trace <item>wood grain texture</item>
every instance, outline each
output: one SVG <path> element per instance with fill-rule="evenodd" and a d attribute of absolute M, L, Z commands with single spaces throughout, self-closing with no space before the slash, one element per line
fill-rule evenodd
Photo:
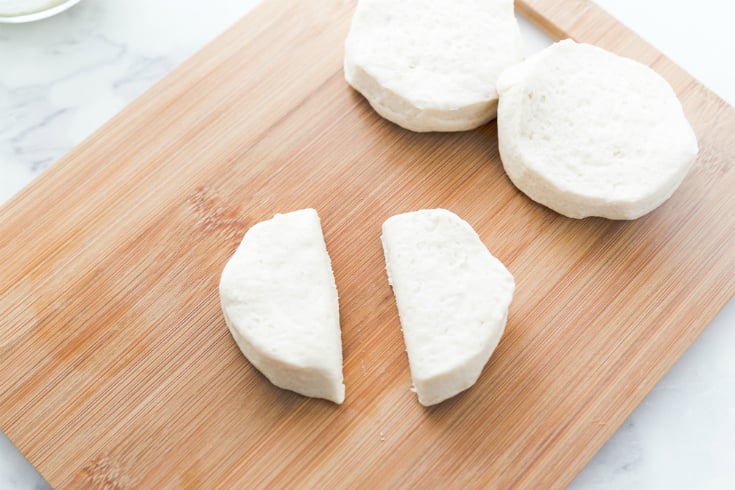
<path fill-rule="evenodd" d="M 354 2 L 270 0 L 210 44 L 65 157 L 0 210 L 0 427 L 54 486 L 111 488 L 304 486 L 309 487 L 440 487 L 553 488 L 566 485 L 734 294 L 735 283 L 735 111 L 592 3 L 579 0 L 523 0 L 517 7 L 557 35 L 593 43 L 652 65 L 673 84 L 697 133 L 701 150 L 695 167 L 671 200 L 649 215 L 633 222 L 566 219 L 526 199 L 506 179 L 499 161 L 495 124 L 462 134 L 412 134 L 380 119 L 342 79 L 342 48 Z M 447 207 L 468 221 L 516 277 L 517 288 L 505 337 L 474 388 L 432 409 L 421 408 L 413 394 L 393 297 L 386 280 L 379 237 L 381 222 L 392 214 L 428 207 Z M 310 205 L 319 211 L 340 294 L 347 400 L 341 407 L 274 388 L 241 356 L 222 319 L 217 292 L 219 274 L 247 228 L 259 220 Z"/>

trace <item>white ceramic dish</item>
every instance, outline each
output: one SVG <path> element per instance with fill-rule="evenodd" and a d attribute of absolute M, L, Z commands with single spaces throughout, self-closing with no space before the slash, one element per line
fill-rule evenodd
<path fill-rule="evenodd" d="M 79 0 L 0 0 L 0 23 L 20 23 L 29 22 L 46 18 L 57 14 L 66 10 L 79 2 Z"/>

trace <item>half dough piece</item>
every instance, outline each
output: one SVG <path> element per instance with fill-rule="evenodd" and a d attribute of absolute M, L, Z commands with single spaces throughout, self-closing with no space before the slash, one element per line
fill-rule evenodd
<path fill-rule="evenodd" d="M 389 282 L 393 287 L 403 332 L 413 382 L 420 404 L 427 406 L 437 404 L 473 386 L 498 343 L 506 325 L 507 313 L 514 290 L 514 279 L 504 265 L 489 252 L 471 226 L 451 212 L 443 209 L 431 209 L 396 215 L 384 222 L 382 239 Z"/>
<path fill-rule="evenodd" d="M 220 283 L 220 297 L 225 320 L 239 348 L 251 363 L 275 385 L 307 396 L 326 399 L 339 404 L 343 402 L 345 390 L 343 383 L 341 339 L 337 291 L 317 212 L 311 208 L 284 214 L 276 214 L 274 218 L 256 224 L 247 231 L 239 247 L 224 269 Z"/>
<path fill-rule="evenodd" d="M 419 132 L 436 131 L 459 131 L 473 129 L 494 118 L 496 114 L 498 97 L 495 87 L 496 80 L 502 70 L 522 59 L 520 33 L 513 11 L 513 0 L 359 0 L 345 45 L 344 71 L 347 82 L 364 95 L 376 111 L 385 118 L 407 129 Z"/>
<path fill-rule="evenodd" d="M 634 219 L 651 211 L 668 199 L 680 184 L 696 158 L 698 150 L 696 137 L 684 114 L 680 103 L 669 84 L 649 67 L 590 45 L 566 40 L 555 44 L 504 72 L 496 83 L 500 98 L 498 114 L 499 149 L 504 168 L 512 182 L 532 199 L 568 217 L 577 218 L 596 216 L 614 219 Z"/>

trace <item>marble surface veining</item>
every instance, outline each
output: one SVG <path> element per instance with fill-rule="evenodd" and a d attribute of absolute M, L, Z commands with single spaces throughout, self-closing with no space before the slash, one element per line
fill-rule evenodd
<path fill-rule="evenodd" d="M 0 163 L 3 169 L 0 184 L 0 202 L 4 202 L 32 178 L 89 135 L 141 93 L 256 5 L 258 0 L 219 0 L 204 2 L 190 0 L 175 2 L 140 0 L 113 1 L 109 0 L 88 0 L 55 17 L 29 24 L 0 24 Z"/>
<path fill-rule="evenodd" d="M 0 204 L 5 201 L 170 70 L 252 8 L 257 0 L 230 0 L 166 2 L 162 0 L 86 0 L 59 16 L 28 25 L 0 25 Z M 735 342 L 735 302 L 731 302 L 573 482 L 572 489 L 735 489 L 735 358 L 731 353 Z M 735 7 L 726 0 L 702 0 L 698 2 L 671 2 L 667 0 L 597 0 L 602 5 L 735 105 L 735 37 L 727 19 L 735 18 Z M 9 442 L 0 435 L 0 488 L 44 488 Z M 542 48 L 550 41 L 526 21 L 521 24 L 527 54 Z M 694 26 L 696 37 L 681 36 L 680 25 Z M 661 12 L 667 12 L 666 22 L 662 22 Z"/>

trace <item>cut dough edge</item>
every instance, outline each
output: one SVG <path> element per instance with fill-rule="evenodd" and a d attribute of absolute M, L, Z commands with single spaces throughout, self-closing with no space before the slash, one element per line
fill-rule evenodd
<path fill-rule="evenodd" d="M 245 234 L 242 241 L 225 266 L 220 281 L 220 295 L 224 319 L 239 349 L 252 365 L 275 386 L 295 392 L 308 397 L 321 398 L 340 404 L 344 401 L 345 389 L 343 382 L 341 340 L 337 291 L 319 217 L 315 210 L 308 208 L 289 213 L 276 214 L 273 218 L 256 223 Z M 298 225 L 309 227 L 311 243 L 310 257 L 325 262 L 312 264 L 321 272 L 315 286 L 321 286 L 325 295 L 325 304 L 335 303 L 323 320 L 336 319 L 336 324 L 322 344 L 318 341 L 309 345 L 325 345 L 331 352 L 311 352 L 306 359 L 316 359 L 316 362 L 306 361 L 297 355 L 289 358 L 288 354 L 276 353 L 274 345 L 270 344 L 265 334 L 244 334 L 249 328 L 245 325 L 240 326 L 231 315 L 240 311 L 248 312 L 248 306 L 232 299 L 240 297 L 241 293 L 235 281 L 242 273 L 242 262 L 248 263 L 239 254 L 258 254 L 260 245 L 257 236 L 246 243 L 248 234 L 258 226 L 261 238 L 265 227 L 269 227 L 267 233 L 276 234 L 283 231 L 284 223 L 278 228 L 275 221 L 284 217 L 303 221 Z M 262 280 L 268 274 L 265 268 L 250 274 Z M 332 352 L 331 346 L 336 341 L 339 352 Z M 272 324 L 279 325 L 278 319 L 272 319 Z M 284 344 L 276 344 L 283 351 Z M 253 320 L 246 315 L 244 320 Z M 325 313 L 322 308 L 317 314 Z M 316 321 L 313 316 L 309 321 Z"/>
<path fill-rule="evenodd" d="M 442 209 L 429 209 L 395 215 L 384 222 L 382 239 L 388 281 L 393 290 L 408 355 L 412 381 L 420 403 L 425 406 L 435 405 L 453 397 L 469 389 L 476 383 L 505 331 L 508 315 L 508 308 L 512 299 L 514 284 L 513 277 L 501 262 L 489 252 L 471 225 L 450 211 Z M 509 281 L 510 291 L 507 295 L 507 303 L 501 300 L 502 318 L 499 322 L 487 317 L 488 330 L 475 349 L 466 349 L 463 356 L 450 363 L 444 363 L 441 370 L 428 373 L 419 373 L 423 366 L 418 366 L 412 357 L 410 344 L 416 343 L 408 337 L 417 334 L 416 329 L 411 333 L 404 316 L 409 304 L 413 302 L 404 291 L 399 290 L 402 286 L 396 287 L 396 271 L 393 270 L 401 259 L 391 258 L 394 253 L 390 228 L 391 220 L 401 219 L 419 213 L 438 213 L 447 215 L 458 221 L 464 232 L 472 235 L 476 241 L 475 247 L 479 244 L 485 256 L 483 260 L 488 258 L 493 265 L 492 277 L 501 282 L 497 274 Z"/>

